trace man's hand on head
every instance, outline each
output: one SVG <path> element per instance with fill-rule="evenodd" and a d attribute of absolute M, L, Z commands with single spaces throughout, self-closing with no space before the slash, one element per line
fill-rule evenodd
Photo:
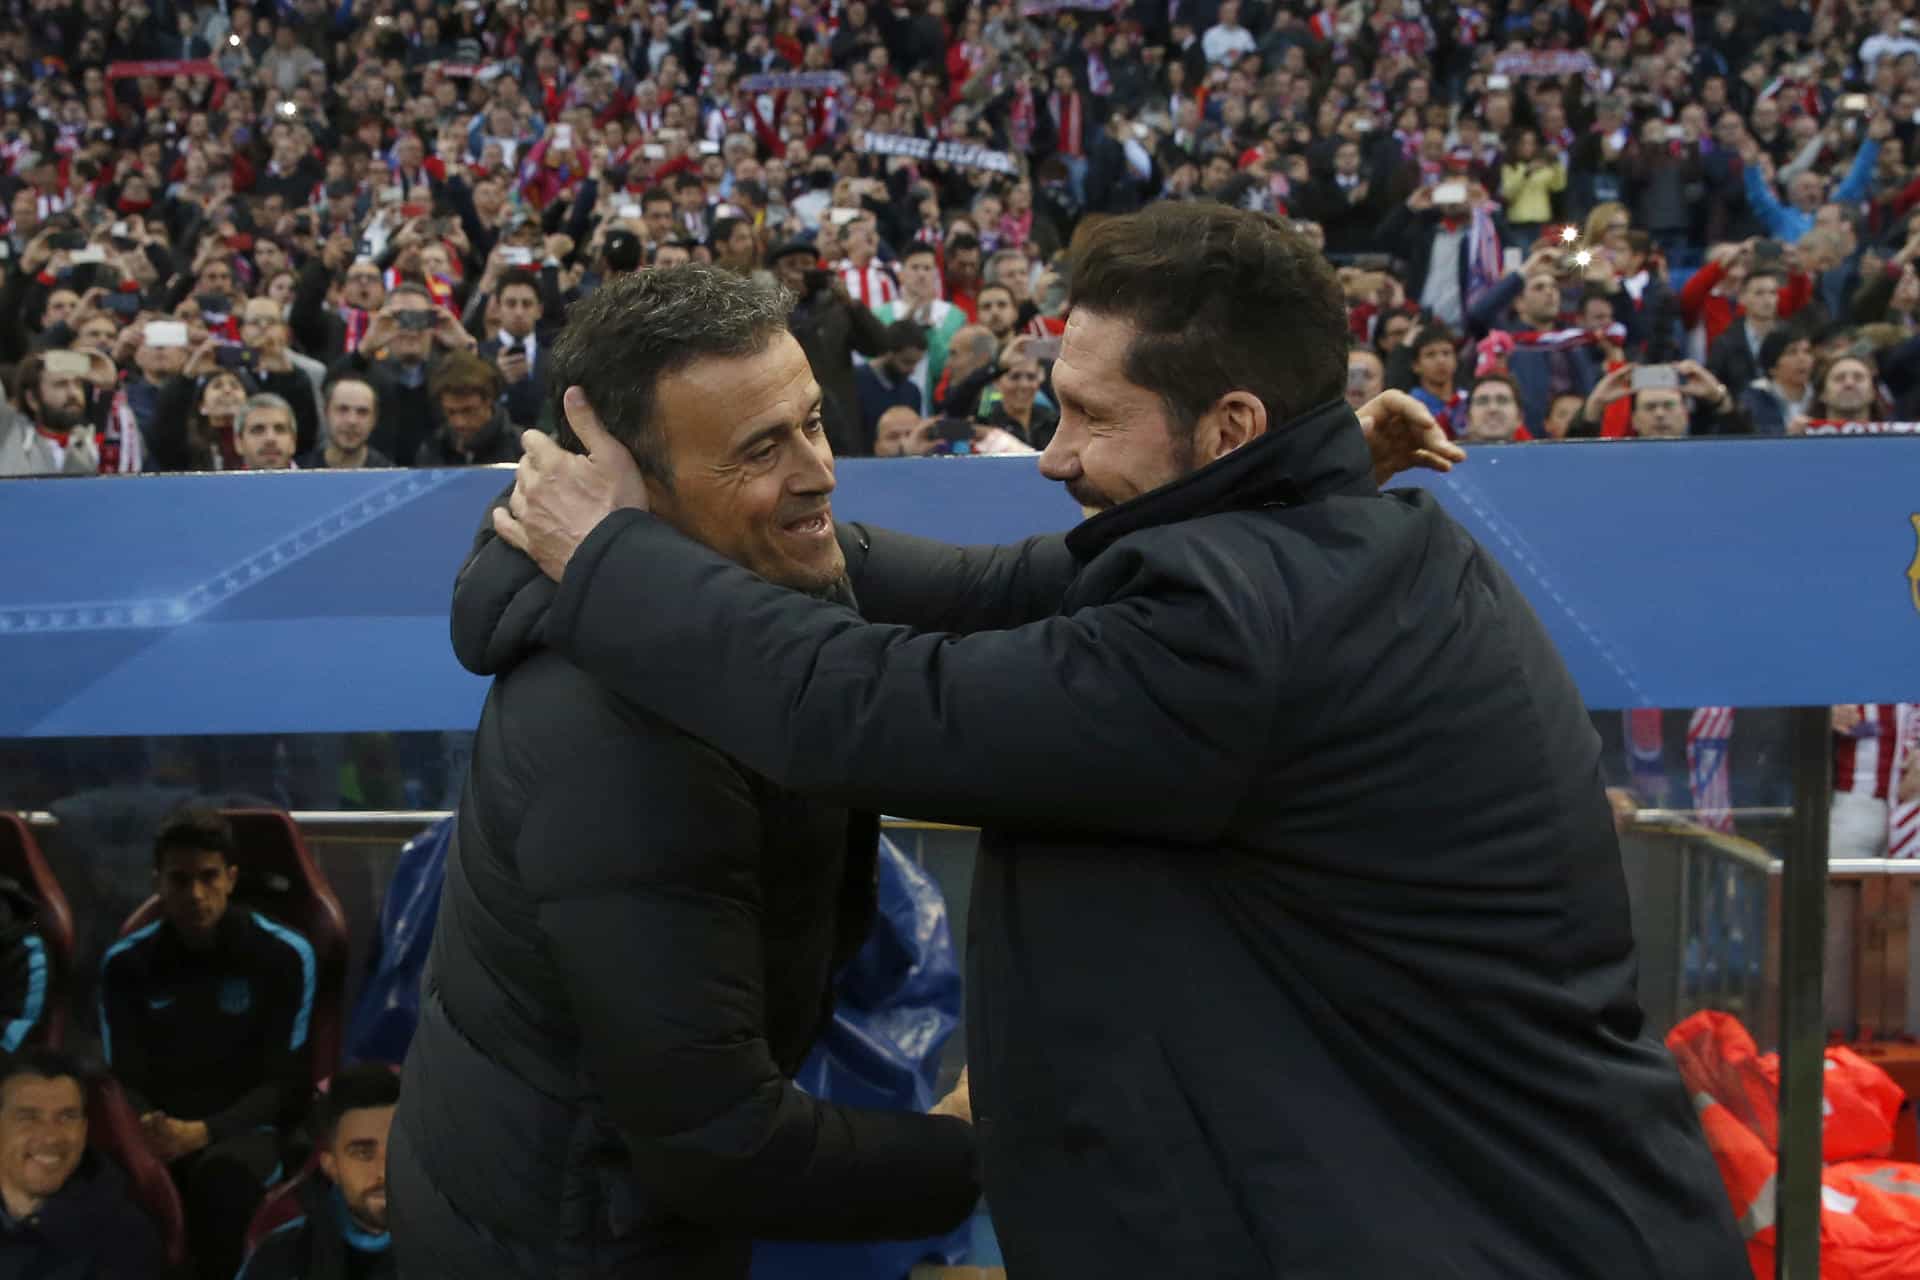
<path fill-rule="evenodd" d="M 1405 471 L 1420 467 L 1444 473 L 1467 458 L 1464 449 L 1453 443 L 1428 410 L 1411 396 L 1399 391 L 1386 391 L 1369 401 L 1356 412 L 1371 451 L 1375 481 L 1380 484 Z"/>
<path fill-rule="evenodd" d="M 581 388 L 573 386 L 563 396 L 563 408 L 571 428 L 587 450 L 584 455 L 568 451 L 538 430 L 523 433 L 524 456 L 517 468 L 515 487 L 506 508 L 495 507 L 492 518 L 496 534 L 531 557 L 550 578 L 559 581 L 574 551 L 609 513 L 620 508 L 649 509 L 644 482 L 630 452 L 605 430 Z"/>

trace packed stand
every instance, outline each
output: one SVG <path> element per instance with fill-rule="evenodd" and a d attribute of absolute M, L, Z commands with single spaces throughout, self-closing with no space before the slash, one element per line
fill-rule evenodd
<path fill-rule="evenodd" d="M 1403 386 L 1468 441 L 1843 431 L 1912 417 L 1920 387 L 1913 147 L 1920 117 L 1920 30 L 1901 4 L 1415 4 L 1274 4 L 1235 0 L 1021 0 L 1020 5 L 694 4 L 291 4 L 265 9 L 38 2 L 0 30 L 7 230 L 0 296 L 0 361 L 11 370 L 0 474 L 443 465 L 513 461 L 519 429 L 552 424 L 547 357 L 571 304 L 611 274 L 697 259 L 774 277 L 795 293 L 793 324 L 827 393 L 831 440 L 842 457 L 1044 449 L 1056 412 L 1047 390 L 1068 288 L 1055 262 L 1082 219 L 1162 200 L 1228 200 L 1289 217 L 1339 262 L 1352 305 L 1354 395 Z"/>

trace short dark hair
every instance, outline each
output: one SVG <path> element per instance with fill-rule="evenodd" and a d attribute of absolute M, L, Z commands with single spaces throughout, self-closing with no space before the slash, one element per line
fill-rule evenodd
<path fill-rule="evenodd" d="M 531 270 L 523 267 L 516 267 L 504 272 L 495 292 L 495 297 L 502 297 L 509 288 L 522 287 L 533 290 L 536 296 L 536 301 L 540 301 L 540 284 L 538 276 Z"/>
<path fill-rule="evenodd" d="M 400 1076 L 392 1067 L 382 1063 L 359 1063 L 339 1070 L 331 1078 L 324 1093 L 315 1100 L 312 1125 L 314 1141 L 321 1146 L 329 1145 L 341 1119 L 351 1111 L 397 1105 L 400 1095 Z"/>
<path fill-rule="evenodd" d="M 672 194 L 662 185 L 651 187 L 642 194 L 640 201 L 642 209 L 651 204 L 665 203 L 669 205 L 673 203 Z"/>
<path fill-rule="evenodd" d="M 937 250 L 931 245 L 924 242 L 913 242 L 899 256 L 901 264 L 918 256 L 930 256 L 935 258 L 937 264 L 939 255 Z"/>
<path fill-rule="evenodd" d="M 417 296 L 430 305 L 435 305 L 431 292 L 417 278 L 405 278 L 396 283 L 388 293 L 389 300 L 404 295 Z"/>
<path fill-rule="evenodd" d="M 1786 274 L 1782 269 L 1771 266 L 1753 268 L 1749 271 L 1741 284 L 1740 291 L 1744 291 L 1748 285 L 1759 279 L 1772 279 L 1777 286 L 1784 287 L 1786 280 Z"/>
<path fill-rule="evenodd" d="M 1017 302 L 1013 295 L 1013 291 L 1002 284 L 982 284 L 979 292 L 973 295 L 974 306 L 986 301 L 988 295 L 996 290 L 1007 295 L 1007 302 Z"/>
<path fill-rule="evenodd" d="M 674 183 L 675 191 L 704 190 L 706 185 L 704 179 L 688 171 L 683 171 L 676 176 Z"/>
<path fill-rule="evenodd" d="M 501 376 L 491 363 L 470 351 L 456 350 L 446 354 L 434 365 L 430 377 L 430 395 L 436 402 L 445 395 L 474 395 L 491 402 L 500 395 L 502 388 Z"/>
<path fill-rule="evenodd" d="M 190 806 L 177 810 L 163 821 L 154 841 L 154 865 L 157 870 L 163 867 L 167 855 L 172 852 L 219 853 L 229 865 L 237 864 L 236 844 L 231 824 L 222 814 L 212 808 L 201 806 Z"/>
<path fill-rule="evenodd" d="M 1478 375 L 1473 380 L 1469 398 L 1484 384 L 1495 383 L 1506 386 L 1518 402 L 1521 398 L 1521 392 L 1517 382 L 1507 371 L 1496 369 Z"/>
<path fill-rule="evenodd" d="M 1457 335 L 1444 324 L 1437 322 L 1428 322 L 1407 340 L 1407 345 L 1416 359 L 1423 350 L 1431 346 L 1444 345 L 1458 350 L 1459 342 Z"/>
<path fill-rule="evenodd" d="M 378 414 L 380 401 L 378 389 L 369 377 L 353 372 L 343 372 L 328 377 L 323 385 L 322 402 L 323 408 L 331 403 L 331 397 L 338 387 L 345 384 L 357 384 L 366 388 L 372 397 L 376 419 Z"/>
<path fill-rule="evenodd" d="M 737 228 L 743 225 L 750 225 L 745 218 L 727 216 L 718 218 L 713 222 L 708 244 L 716 249 L 730 239 Z"/>
<path fill-rule="evenodd" d="M 755 355 L 786 330 L 793 299 L 783 287 L 747 279 L 707 265 L 690 264 L 617 277 L 571 307 L 568 322 L 555 343 L 549 389 L 559 443 L 579 453 L 583 448 L 564 415 L 565 390 L 578 385 L 606 429 L 630 451 L 644 476 L 671 487 L 672 473 L 664 436 L 655 420 L 657 382 L 701 359 Z"/>
<path fill-rule="evenodd" d="M 926 351 L 929 344 L 926 328 L 912 321 L 903 319 L 889 324 L 885 329 L 886 348 L 889 353 L 912 349 Z"/>
<path fill-rule="evenodd" d="M 973 234 L 962 232 L 952 237 L 947 244 L 948 253 L 952 254 L 967 250 L 981 250 L 982 246 L 980 240 Z"/>
<path fill-rule="evenodd" d="M 1130 320 L 1137 331 L 1122 365 L 1128 380 L 1160 395 L 1175 423 L 1188 431 L 1226 393 L 1240 388 L 1258 395 L 1275 427 L 1324 402 L 1341 399 L 1346 382 L 1348 329 L 1344 296 L 1332 267 L 1304 237 L 1271 216 L 1209 202 L 1154 204 L 1140 213 L 1106 219 L 1078 234 L 1070 254 L 1071 307 Z"/>
<path fill-rule="evenodd" d="M 48 1080 L 71 1078 L 78 1083 L 84 1098 L 91 1076 L 78 1057 L 60 1050 L 36 1045 L 22 1047 L 10 1055 L 0 1054 L 0 1092 L 16 1077 L 25 1076 Z"/>

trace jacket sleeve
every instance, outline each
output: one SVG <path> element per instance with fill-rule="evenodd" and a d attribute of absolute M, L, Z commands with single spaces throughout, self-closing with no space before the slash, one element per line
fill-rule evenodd
<path fill-rule="evenodd" d="M 1828 198 L 1830 202 L 1842 204 L 1856 203 L 1865 199 L 1868 195 L 1881 147 L 1879 141 L 1869 138 L 1860 148 L 1843 183 Z"/>
<path fill-rule="evenodd" d="M 1054 614 L 1078 569 L 1061 535 L 1038 536 L 1013 545 L 962 547 L 863 525 L 841 526 L 841 543 L 847 559 L 849 579 L 863 617 L 874 622 L 899 624 L 922 630 L 961 633 L 1016 627 Z"/>
<path fill-rule="evenodd" d="M 1775 194 L 1757 166 L 1749 165 L 1744 168 L 1744 184 L 1749 204 L 1754 214 L 1774 239 L 1791 239 L 1792 224 Z"/>
<path fill-rule="evenodd" d="M 581 1036 L 580 1061 L 626 1141 L 645 1202 L 730 1233 L 788 1239 L 910 1238 L 950 1230 L 970 1213 L 978 1195 L 972 1127 L 954 1118 L 840 1106 L 809 1097 L 780 1072 L 766 1037 L 762 946 L 762 904 L 758 808 L 743 775 L 717 753 L 663 729 L 624 720 L 580 738 L 581 753 L 532 801 L 518 836 L 517 857 Z"/>
<path fill-rule="evenodd" d="M 261 993 L 256 1004 L 266 1022 L 261 1059 L 251 1073 L 258 1082 L 223 1110 L 205 1118 L 213 1142 L 267 1126 L 278 1127 L 296 1118 L 307 1091 L 310 1033 L 317 975 L 315 954 L 305 939 L 282 926 L 272 925 L 276 940 L 262 951 Z"/>
<path fill-rule="evenodd" d="M 150 1072 L 147 1054 L 137 1031 L 136 1011 L 140 995 L 130 982 L 128 952 L 107 956 L 102 966 L 98 998 L 102 1059 L 125 1091 L 137 1115 L 149 1109 Z"/>
<path fill-rule="evenodd" d="M 9 1054 L 19 1049 L 46 1017 L 50 976 L 48 955 L 43 939 L 29 927 L 8 932 L 0 958 L 0 1054 Z"/>
<path fill-rule="evenodd" d="M 1468 328 L 1474 337 L 1483 337 L 1498 326 L 1499 319 L 1523 289 L 1525 281 L 1519 272 L 1510 272 L 1471 303 L 1467 309 Z"/>
<path fill-rule="evenodd" d="M 297 277 L 295 291 L 289 310 L 288 322 L 290 331 L 303 352 L 323 361 L 337 357 L 341 353 L 333 351 L 325 307 L 325 299 L 330 277 L 323 263 L 316 257 L 303 268 Z"/>
<path fill-rule="evenodd" d="M 574 555 L 547 620 L 547 641 L 614 692 L 663 716 L 780 784 L 858 808 L 963 821 L 1121 829 L 1200 843 L 1217 837 L 1241 800 L 1272 727 L 1250 708 L 1272 684 L 1283 646 L 1269 605 L 1234 561 L 1214 546 L 1185 544 L 1184 559 L 1116 546 L 1108 572 L 1121 578 L 1106 603 L 1014 629 L 956 636 L 864 623 L 853 611 L 775 586 L 677 533 L 646 513 L 628 510 L 608 516 Z"/>

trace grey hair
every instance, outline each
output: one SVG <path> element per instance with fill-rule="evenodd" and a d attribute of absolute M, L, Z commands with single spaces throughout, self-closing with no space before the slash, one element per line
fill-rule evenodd
<path fill-rule="evenodd" d="M 563 399 L 566 390 L 577 385 L 608 431 L 630 451 L 643 475 L 669 488 L 673 478 L 664 435 L 656 421 L 657 383 L 701 359 L 742 357 L 762 352 L 786 328 L 794 296 L 771 281 L 744 278 L 709 266 L 691 264 L 622 275 L 605 283 L 569 309 L 568 322 L 555 343 L 549 391 L 559 444 L 578 453 L 585 450 L 565 418 Z"/>
<path fill-rule="evenodd" d="M 276 410 L 284 414 L 290 429 L 298 431 L 298 417 L 289 401 L 277 394 L 269 392 L 257 392 L 247 397 L 240 419 L 242 430 L 247 419 L 255 410 L 262 409 Z"/>

